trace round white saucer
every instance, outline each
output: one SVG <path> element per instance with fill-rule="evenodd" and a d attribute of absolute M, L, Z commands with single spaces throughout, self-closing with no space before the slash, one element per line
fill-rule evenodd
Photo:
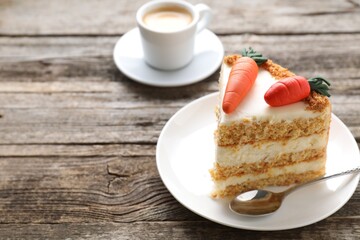
<path fill-rule="evenodd" d="M 119 70 L 128 77 L 138 82 L 152 86 L 165 87 L 172 87 L 188 85 L 202 80 L 214 73 L 219 67 L 222 61 L 224 54 L 224 49 L 222 44 L 218 37 L 213 33 L 206 29 L 199 33 L 196 38 L 195 42 L 194 59 L 186 66 L 178 70 L 170 71 L 163 71 L 153 68 L 146 64 L 143 58 L 143 53 L 141 44 L 140 35 L 138 28 L 134 28 L 128 32 L 117 41 L 114 50 L 113 55 L 115 63 Z"/>

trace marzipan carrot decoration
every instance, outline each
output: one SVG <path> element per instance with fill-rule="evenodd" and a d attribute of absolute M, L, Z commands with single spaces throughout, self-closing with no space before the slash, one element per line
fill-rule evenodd
<path fill-rule="evenodd" d="M 330 83 L 323 78 L 319 77 L 312 78 L 308 80 L 301 76 L 293 76 L 281 80 L 273 84 L 267 91 L 264 96 L 265 101 L 271 106 L 275 107 L 282 106 L 297 102 L 309 96 L 310 91 L 315 91 L 323 95 L 330 97 L 329 90 Z"/>
<path fill-rule="evenodd" d="M 244 98 L 253 85 L 256 79 L 258 72 L 258 67 L 262 64 L 267 61 L 267 58 L 263 58 L 262 54 L 255 52 L 250 46 L 249 50 L 243 49 L 241 53 L 242 57 L 236 60 L 231 69 L 223 100 L 222 107 L 223 111 L 227 114 L 232 113 Z"/>

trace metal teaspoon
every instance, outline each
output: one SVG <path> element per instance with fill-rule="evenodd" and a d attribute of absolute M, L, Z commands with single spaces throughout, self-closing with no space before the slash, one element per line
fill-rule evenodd
<path fill-rule="evenodd" d="M 353 173 L 360 173 L 360 167 L 357 167 L 346 171 L 323 177 L 318 178 L 302 184 L 296 185 L 284 191 L 280 192 L 273 192 L 266 190 L 258 189 L 260 190 L 253 190 L 246 192 L 240 194 L 233 199 L 229 204 L 230 209 L 235 212 L 242 215 L 246 215 L 257 216 L 266 215 L 274 212 L 279 209 L 285 197 L 294 191 L 302 187 L 324 180 Z"/>

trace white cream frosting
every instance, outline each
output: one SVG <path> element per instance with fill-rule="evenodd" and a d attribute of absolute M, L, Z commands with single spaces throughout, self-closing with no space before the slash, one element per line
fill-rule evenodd
<path fill-rule="evenodd" d="M 327 143 L 327 133 L 325 132 L 322 134 L 316 134 L 306 137 L 302 137 L 295 139 L 289 139 L 286 143 L 275 141 L 267 142 L 258 146 L 251 144 L 241 145 L 236 148 L 223 147 L 217 146 L 216 149 L 216 156 L 217 162 L 220 166 L 225 167 L 236 166 L 247 163 L 264 162 L 268 162 L 277 156 L 281 154 L 291 153 L 294 152 L 294 153 L 309 149 L 320 149 L 326 147 Z"/>
<path fill-rule="evenodd" d="M 264 101 L 264 95 L 271 85 L 277 81 L 269 72 L 261 68 L 259 70 L 257 78 L 253 86 L 234 112 L 230 114 L 225 114 L 222 109 L 222 102 L 228 79 L 231 69 L 232 68 L 223 62 L 219 84 L 220 82 L 220 123 L 225 124 L 234 121 L 238 121 L 242 119 L 257 120 L 261 121 L 266 119 L 272 121 L 287 120 L 291 121 L 294 119 L 301 117 L 315 117 L 320 114 L 310 111 L 306 111 L 306 104 L 302 101 L 289 105 L 278 107 L 271 107 Z"/>
<path fill-rule="evenodd" d="M 324 162 L 325 164 L 324 157 L 315 161 L 307 162 L 301 162 L 297 164 L 292 165 L 279 168 L 272 168 L 266 173 L 259 174 L 255 175 L 251 174 L 244 175 L 240 177 L 233 176 L 221 181 L 215 181 L 215 188 L 219 191 L 224 190 L 227 186 L 241 184 L 247 181 L 255 181 L 271 177 L 272 178 L 285 174 L 289 173 L 294 174 L 298 174 L 305 173 L 309 171 L 318 171 L 324 168 Z"/>

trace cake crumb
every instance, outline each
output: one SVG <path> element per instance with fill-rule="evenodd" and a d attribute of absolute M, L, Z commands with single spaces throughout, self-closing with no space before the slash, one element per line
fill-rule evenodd
<path fill-rule="evenodd" d="M 311 91 L 310 95 L 304 100 L 308 105 L 309 106 L 305 109 L 315 112 L 321 112 L 327 107 L 330 105 L 329 99 L 327 97 L 320 94 L 314 91 Z"/>
<path fill-rule="evenodd" d="M 242 56 L 240 55 L 235 54 L 233 55 L 229 55 L 224 57 L 224 63 L 228 65 L 229 67 L 233 66 L 233 65 L 236 61 L 237 60 Z"/>
<path fill-rule="evenodd" d="M 273 62 L 272 60 L 268 59 L 266 62 L 261 65 L 261 67 L 268 71 L 274 78 L 278 80 L 281 79 L 293 76 L 295 76 L 295 74 L 286 68 L 283 67 Z"/>

